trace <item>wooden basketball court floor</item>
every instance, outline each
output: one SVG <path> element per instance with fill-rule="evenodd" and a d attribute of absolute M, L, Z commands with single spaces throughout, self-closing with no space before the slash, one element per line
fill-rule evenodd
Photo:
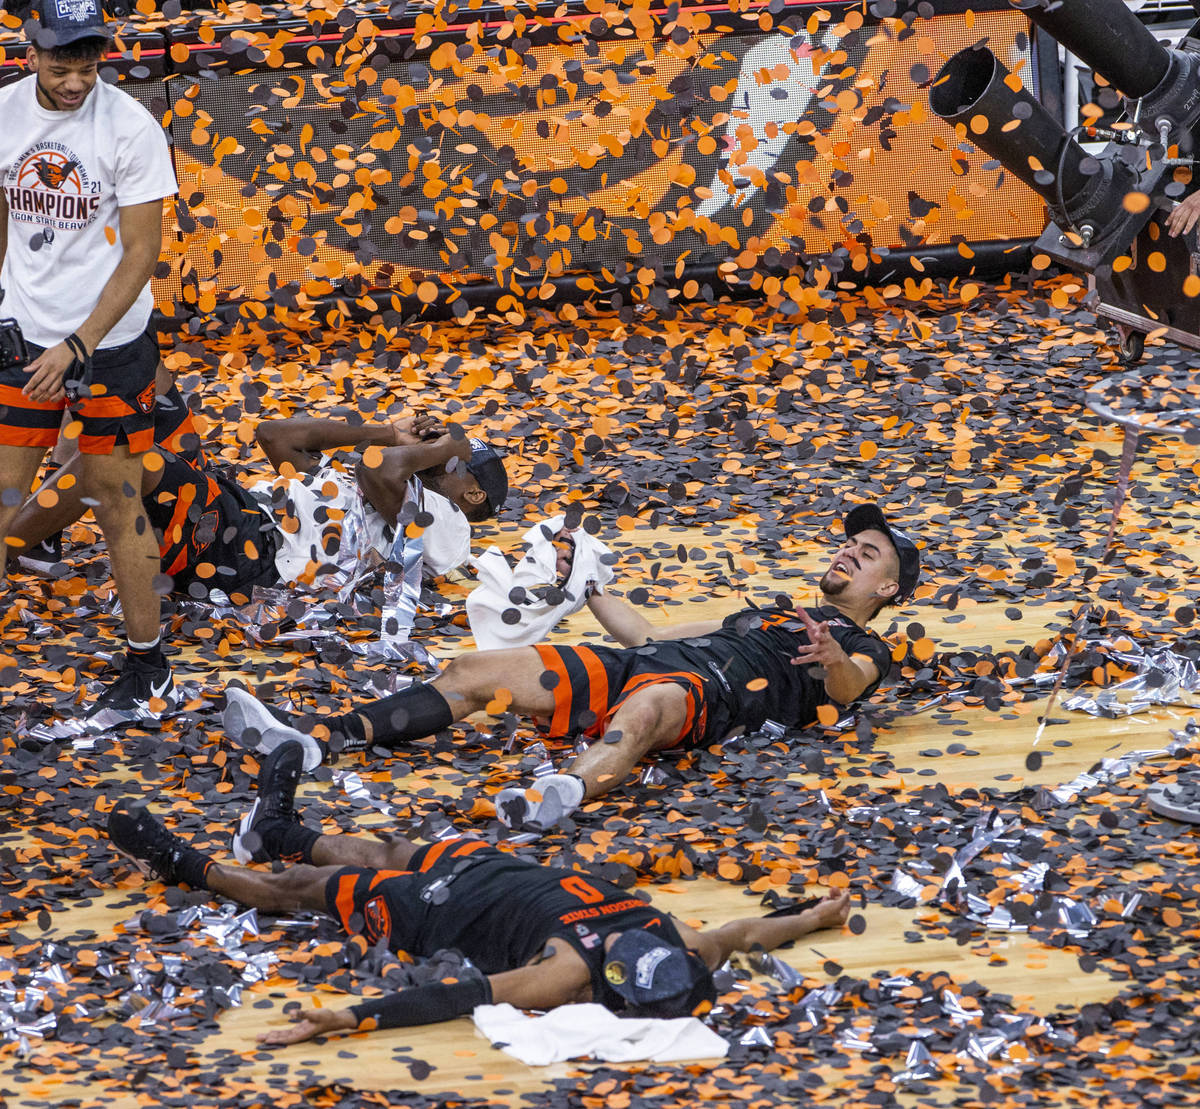
<path fill-rule="evenodd" d="M 826 979 L 825 962 L 836 961 L 846 974 L 868 977 L 874 972 L 943 971 L 959 983 L 974 982 L 1027 1001 L 1040 1013 L 1109 999 L 1120 987 L 1106 975 L 1081 972 L 1077 954 L 1052 948 L 1019 933 L 992 933 L 966 946 L 945 938 L 910 942 L 914 923 L 929 907 L 908 910 L 865 905 L 866 934 L 822 932 L 778 954 L 812 979 Z M 1046 758 L 1038 771 L 1027 770 L 1025 763 L 1045 701 L 1014 705 L 1004 716 L 981 708 L 951 708 L 956 728 L 969 731 L 976 755 L 934 758 L 924 754 L 944 734 L 927 712 L 903 717 L 877 736 L 877 746 L 890 754 L 898 777 L 918 786 L 938 781 L 952 787 L 1056 785 L 1070 780 L 1102 758 L 1130 750 L 1158 747 L 1188 718 L 1187 708 L 1174 707 L 1113 721 L 1077 714 L 1051 732 L 1058 745 L 1041 744 Z M 573 1063 L 533 1069 L 492 1048 L 465 1018 L 447 1025 L 385 1031 L 259 1053 L 238 1079 L 279 1083 L 280 1068 L 305 1072 L 307 1082 L 341 1083 L 350 1090 L 413 1089 L 425 1095 L 485 1098 L 499 1104 L 520 1104 L 520 1094 L 545 1088 L 551 1080 L 580 1073 Z M 953 613 L 920 601 L 887 613 L 901 629 L 916 620 L 939 646 L 1007 648 L 1052 638 L 1069 624 L 1069 605 L 1027 605 L 1017 624 L 1005 613 L 1006 603 L 961 603 Z M 220 1033 L 205 1040 L 200 1054 L 252 1053 L 254 1037 L 284 1022 L 283 1006 L 291 1000 L 311 1001 L 289 981 L 273 978 L 247 989 L 242 1004 L 220 1015 Z M 738 884 L 701 877 L 653 887 L 654 899 L 684 920 L 709 927 L 759 910 Z M 117 888 L 97 895 L 88 906 L 54 915 L 46 936 L 89 931 L 100 937 L 115 935 L 131 915 L 131 902 L 141 890 L 148 905 L 163 889 L 131 874 Z M 86 1079 L 57 1077 L 41 1066 L 26 1071 L 10 1057 L 0 1087 L 10 1091 L 12 1107 L 96 1102 Z M 796 580 L 773 582 L 767 569 L 747 574 L 744 594 L 698 587 L 691 600 L 649 613 L 656 624 L 718 616 L 742 607 L 744 597 L 795 589 Z M 721 527 L 640 529 L 618 534 L 612 545 L 625 556 L 664 544 L 706 547 L 744 532 L 746 522 L 734 520 Z M 648 558 L 624 558 L 619 568 L 617 588 L 654 587 L 646 571 Z M 586 610 L 555 631 L 554 640 L 569 641 L 600 634 L 598 626 Z M 424 770 L 419 777 L 395 780 L 396 788 L 442 789 L 451 797 L 460 787 Z M 931 1081 L 934 1091 L 919 1098 L 921 1104 L 952 1104 L 961 1092 L 951 1077 Z M 428 1061 L 432 1071 L 420 1082 L 394 1060 L 397 1052 Z M 132 1090 L 125 1097 L 107 1088 L 102 1102 L 113 1109 L 153 1103 Z M 821 549 L 809 544 L 788 565 L 812 573 L 821 566 Z M 1181 520 L 1139 520 L 1131 509 L 1125 523 L 1163 534 Z M 34 1041 L 31 1050 L 44 1064 L 58 1049 L 56 1043 Z M 501 546 L 516 549 L 520 530 L 511 528 L 494 537 Z M 1185 554 L 1200 561 L 1200 536 L 1184 538 Z M 332 786 L 309 782 L 300 789 L 300 801 Z M 346 1000 L 332 991 L 319 994 L 323 1005 L 341 1006 Z M 1172 444 L 1182 464 L 1191 464 L 1192 448 Z M 197 668 L 212 662 L 184 652 Z M 817 784 L 816 776 L 800 773 L 796 779 Z M 898 1100 L 915 1104 L 918 1098 L 901 1092 Z M 187 662 L 176 665 L 178 676 L 187 677 Z"/>

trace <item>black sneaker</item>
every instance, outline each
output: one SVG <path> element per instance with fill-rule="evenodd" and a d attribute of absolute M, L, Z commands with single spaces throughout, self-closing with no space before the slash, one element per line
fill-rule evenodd
<path fill-rule="evenodd" d="M 48 537 L 38 544 L 22 551 L 16 557 L 18 564 L 26 570 L 37 573 L 46 573 L 58 565 L 62 560 L 63 542 L 62 531 Z"/>
<path fill-rule="evenodd" d="M 94 734 L 130 724 L 156 725 L 178 707 L 172 671 L 169 664 L 147 666 L 127 658 L 121 673 L 107 688 L 84 719 L 86 730 Z"/>
<path fill-rule="evenodd" d="M 265 845 L 272 826 L 300 823 L 300 817 L 294 806 L 294 794 L 304 769 L 305 751 L 302 745 L 296 742 L 285 742 L 273 750 L 261 765 L 257 783 L 258 794 L 251 808 L 241 820 L 232 840 L 232 851 L 238 863 L 264 862 L 276 857 Z"/>
<path fill-rule="evenodd" d="M 170 832 L 144 808 L 133 808 L 123 800 L 110 812 L 108 820 L 108 834 L 118 853 L 132 861 L 142 872 L 156 876 L 169 884 L 180 884 L 179 866 L 189 849 L 182 839 Z"/>

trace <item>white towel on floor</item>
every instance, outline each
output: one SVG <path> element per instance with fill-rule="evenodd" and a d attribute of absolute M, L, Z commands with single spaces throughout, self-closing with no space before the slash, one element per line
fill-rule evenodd
<path fill-rule="evenodd" d="M 650 1060 L 662 1063 L 726 1057 L 729 1044 L 695 1017 L 669 1019 L 621 1018 L 600 1004 L 562 1005 L 539 1017 L 530 1017 L 508 1004 L 478 1006 L 473 1013 L 474 1024 L 495 1046 L 533 1067 L 587 1056 L 614 1063 Z"/>
<path fill-rule="evenodd" d="M 542 641 L 557 623 L 585 605 L 589 583 L 601 590 L 614 576 L 610 563 L 616 560 L 607 546 L 581 529 L 573 533 L 575 551 L 567 581 L 559 584 L 553 538 L 563 526 L 564 517 L 560 515 L 533 526 L 523 536 L 528 551 L 514 569 L 500 550 L 493 546 L 473 561 L 480 582 L 465 601 L 469 621 L 478 649 L 489 650 L 531 645 Z"/>

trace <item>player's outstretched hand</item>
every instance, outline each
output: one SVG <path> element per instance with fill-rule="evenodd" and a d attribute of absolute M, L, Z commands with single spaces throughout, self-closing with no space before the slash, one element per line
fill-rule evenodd
<path fill-rule="evenodd" d="M 816 623 L 803 609 L 797 609 L 797 614 L 808 632 L 809 643 L 798 648 L 796 655 L 791 660 L 792 665 L 818 665 L 824 667 L 829 667 L 845 662 L 848 657 L 829 630 L 827 622 Z"/>
<path fill-rule="evenodd" d="M 832 927 L 839 927 L 847 921 L 850 905 L 850 890 L 844 890 L 831 893 L 810 910 L 814 930 Z"/>
<path fill-rule="evenodd" d="M 1175 237 L 1190 232 L 1200 220 L 1200 192 L 1194 192 L 1176 205 L 1167 217 L 1165 224 L 1170 236 Z"/>
<path fill-rule="evenodd" d="M 420 442 L 413 428 L 415 418 L 411 416 L 405 416 L 391 421 L 391 427 L 394 446 L 399 446 L 412 444 Z"/>
<path fill-rule="evenodd" d="M 341 1031 L 351 1031 L 357 1026 L 350 1010 L 340 1010 L 311 1008 L 299 1012 L 294 1018 L 294 1023 L 289 1027 L 272 1030 L 259 1036 L 257 1041 L 265 1046 L 284 1046 L 306 1041 L 315 1037 Z"/>

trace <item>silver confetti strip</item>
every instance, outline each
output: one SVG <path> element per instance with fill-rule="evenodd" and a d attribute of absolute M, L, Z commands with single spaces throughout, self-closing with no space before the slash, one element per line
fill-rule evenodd
<path fill-rule="evenodd" d="M 1130 773 L 1143 762 L 1158 759 L 1173 758 L 1193 748 L 1197 732 L 1195 721 L 1189 721 L 1184 731 L 1172 732 L 1173 740 L 1162 748 L 1132 751 L 1117 757 L 1104 759 L 1094 771 L 1083 772 L 1070 782 L 1049 792 L 1061 803 L 1068 803 L 1081 793 L 1096 786 L 1109 783 Z"/>
<path fill-rule="evenodd" d="M 44 1038 L 50 1035 L 57 1029 L 57 1017 L 53 1014 L 46 1014 L 33 1021 L 18 1025 L 16 1029 L 17 1034 L 21 1036 L 34 1036 L 40 1038 Z"/>
<path fill-rule="evenodd" d="M 1035 1021 L 1034 1015 L 1028 1014 L 1008 1014 L 1000 1012 L 994 1014 L 992 1018 L 992 1026 L 996 1028 L 1012 1043 L 1024 1037 Z"/>
<path fill-rule="evenodd" d="M 939 1076 L 941 1072 L 928 1048 L 919 1040 L 914 1040 L 909 1046 L 905 1061 L 905 1069 L 894 1077 L 893 1081 L 901 1085 L 925 1081 Z"/>
<path fill-rule="evenodd" d="M 776 979 L 785 990 L 789 990 L 803 984 L 805 976 L 777 957 L 765 951 L 758 951 L 748 954 L 748 960 L 752 968 L 757 972 L 768 975 Z"/>
<path fill-rule="evenodd" d="M 388 567 L 399 566 L 398 572 L 390 569 L 385 572 L 380 638 L 368 647 L 367 654 L 368 660 L 405 661 L 421 661 L 418 655 L 428 660 L 428 653 L 418 644 L 412 644 L 409 638 L 415 619 L 421 593 L 423 558 L 423 538 L 407 536 L 405 527 L 400 524 Z"/>
<path fill-rule="evenodd" d="M 819 1027 L 830 1008 L 842 998 L 843 992 L 832 985 L 808 991 L 799 1001 L 798 1006 L 808 1023 L 814 1028 Z"/>
<path fill-rule="evenodd" d="M 334 771 L 332 777 L 334 782 L 340 786 L 349 798 L 357 802 L 377 810 L 386 816 L 391 817 L 395 816 L 395 810 L 388 804 L 381 799 L 373 795 L 367 788 L 360 775 L 353 771 Z"/>
<path fill-rule="evenodd" d="M 744 1046 L 758 1046 L 770 1048 L 774 1047 L 774 1038 L 764 1026 L 755 1026 L 742 1035 L 738 1042 Z"/>
<path fill-rule="evenodd" d="M 1118 649 L 1114 640 L 1104 640 L 1086 646 L 1104 651 L 1109 658 L 1136 672 L 1133 676 L 1117 684 L 1100 689 L 1094 693 L 1077 693 L 1063 700 L 1063 708 L 1111 719 L 1124 717 L 1162 706 L 1180 704 L 1191 707 L 1200 704 L 1200 674 L 1192 660 L 1165 647 L 1143 648 L 1134 641 L 1129 649 Z"/>
<path fill-rule="evenodd" d="M 1006 824 L 1001 819 L 997 810 L 993 810 L 977 819 L 971 840 L 957 852 L 951 865 L 947 870 L 941 885 L 940 895 L 944 897 L 948 895 L 948 888 L 952 882 L 956 882 L 960 888 L 964 881 L 964 869 L 976 858 L 1002 837 L 1021 828 L 1019 822 L 1014 821 Z"/>
<path fill-rule="evenodd" d="M 240 980 L 227 988 L 213 988 L 209 996 L 222 1008 L 235 1007 L 242 1003 L 244 986 L 262 981 L 270 976 L 272 967 L 281 959 L 273 952 L 249 953 L 243 947 L 244 940 L 261 934 L 256 909 L 243 909 L 232 903 L 223 903 L 215 909 L 210 905 L 192 906 L 180 911 L 174 919 L 180 928 L 192 928 L 218 944 L 223 957 L 240 966 Z M 191 1012 L 191 1003 L 187 998 L 196 992 L 185 981 L 186 957 L 177 953 L 163 956 L 161 970 L 152 971 L 142 963 L 131 962 L 127 970 L 134 986 L 120 999 L 127 1008 L 137 1013 L 142 1024 L 163 1024 Z M 131 928 L 140 928 L 143 917 L 139 916 L 126 925 Z M 282 919 L 277 925 L 292 923 Z M 300 921 L 310 927 L 312 921 Z"/>
<path fill-rule="evenodd" d="M 951 1023 L 961 1025 L 978 1021 L 980 1017 L 980 1011 L 966 1009 L 961 1003 L 957 994 L 947 988 L 941 994 L 941 1006 L 944 1014 L 950 1019 Z"/>
<path fill-rule="evenodd" d="M 995 1033 L 987 1033 L 968 1037 L 967 1044 L 964 1050 L 959 1053 L 959 1057 L 970 1057 L 981 1063 L 988 1063 L 993 1056 L 1007 1048 L 1008 1042 L 1003 1034 Z"/>
<path fill-rule="evenodd" d="M 874 1051 L 875 1048 L 870 1038 L 875 1026 L 871 1024 L 865 1029 L 857 1029 L 853 1027 L 845 1028 L 835 1042 L 837 1046 L 847 1050 L 866 1052 Z"/>
<path fill-rule="evenodd" d="M 925 885 L 898 868 L 894 873 L 888 888 L 906 898 L 920 900 L 924 892 Z"/>

